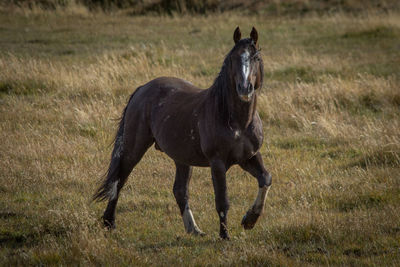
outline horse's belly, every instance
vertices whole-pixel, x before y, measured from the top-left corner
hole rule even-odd
[[[195,146],[190,146],[183,144],[178,144],[177,147],[173,148],[168,148],[170,147],[165,148],[165,149],[160,146],[161,150],[164,152],[175,161],[176,161],[183,164],[193,166],[199,166],[204,167],[209,166],[209,162],[204,155],[197,150]]]
[[[200,142],[198,134],[193,130],[176,127],[175,126],[173,130],[169,127],[164,128],[166,129],[160,131],[155,134],[155,138],[156,148],[164,152],[175,161],[188,165],[195,166],[209,166],[209,163],[202,151],[200,146]]]

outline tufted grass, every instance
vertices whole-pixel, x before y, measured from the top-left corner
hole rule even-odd
[[[239,15],[234,13],[196,17],[148,17],[107,16],[103,14],[37,13],[22,13],[0,14],[0,137],[3,141],[0,150],[0,265],[268,265],[291,266],[318,265],[375,265],[394,266],[400,264],[400,115],[399,48],[400,17],[396,13],[356,16],[338,14],[330,16],[309,16],[297,19]],[[211,84],[232,44],[232,32],[240,24],[243,33],[248,33],[253,25],[258,28],[265,66],[265,86],[260,95],[258,108],[264,124],[265,140],[261,152],[273,179],[264,214],[253,230],[245,232],[240,226],[240,220],[257,195],[256,180],[235,166],[228,173],[228,189],[230,201],[229,224],[232,240],[228,242],[218,239],[218,223],[209,168],[195,168],[191,184],[191,203],[197,223],[207,234],[203,239],[186,235],[172,192],[174,172],[172,160],[152,147],[132,173],[122,193],[117,210],[117,229],[111,233],[102,228],[100,218],[105,205],[91,203],[90,198],[107,166],[118,118],[129,96],[137,87],[153,78],[164,75],[181,77],[203,88]]]

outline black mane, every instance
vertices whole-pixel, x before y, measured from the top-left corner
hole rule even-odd
[[[226,56],[224,60],[220,71],[218,75],[215,79],[213,84],[210,88],[210,94],[214,99],[215,109],[218,113],[221,120],[224,121],[228,121],[230,116],[229,111],[228,101],[230,90],[231,83],[229,69],[231,65],[231,60],[230,58],[235,46]]]

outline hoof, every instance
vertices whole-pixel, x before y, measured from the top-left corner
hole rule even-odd
[[[244,229],[248,230],[252,229],[255,225],[259,216],[260,215],[250,211],[249,210],[243,218],[241,224],[244,228]]]
[[[229,241],[230,239],[229,234],[227,233],[220,233],[220,237],[221,239]]]
[[[227,228],[225,224],[221,224],[220,227],[220,237],[225,240],[230,240],[230,239]]]
[[[207,234],[205,233],[199,229],[196,229],[192,232],[190,233],[193,234],[195,236],[204,236]]]
[[[105,228],[106,226],[107,230],[112,230],[116,228],[115,222],[116,221],[112,220],[103,219],[103,224]]]

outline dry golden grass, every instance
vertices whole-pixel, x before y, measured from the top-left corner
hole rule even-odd
[[[353,16],[309,17],[294,19],[266,18],[261,16],[243,17],[233,13],[206,17],[184,17],[180,18],[107,16],[99,14],[38,14],[0,14],[0,136],[4,143],[0,147],[0,265],[20,264],[163,265],[392,265],[400,265],[400,76],[400,18],[398,14]],[[164,75],[181,77],[205,88],[211,84],[232,44],[232,31],[238,24],[245,33],[253,24],[259,29],[265,68],[265,87],[261,93],[258,108],[264,122],[265,142],[261,150],[266,165],[274,177],[265,212],[253,231],[244,231],[240,226],[240,220],[254,199],[257,191],[256,180],[235,166],[228,173],[228,185],[231,207],[229,218],[232,240],[228,242],[219,240],[213,190],[208,168],[195,168],[191,184],[191,202],[198,224],[208,235],[202,239],[186,235],[172,192],[174,172],[172,160],[151,148],[132,173],[122,193],[117,211],[117,229],[110,233],[102,228],[100,218],[105,204],[92,204],[90,200],[99,179],[106,169],[111,151],[110,147],[119,116],[129,96],[137,87],[153,78]]]

